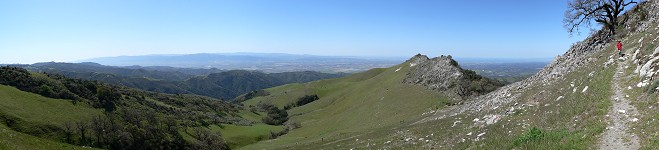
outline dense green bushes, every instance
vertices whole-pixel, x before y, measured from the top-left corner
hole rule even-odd
[[[300,97],[294,102],[289,104],[284,107],[285,110],[291,109],[291,108],[305,105],[314,101],[318,100],[319,98],[318,96],[314,94],[315,95],[307,95]]]
[[[504,84],[499,81],[486,78],[483,77],[479,75],[475,72],[471,70],[463,70],[465,80],[464,80],[460,83],[462,88],[458,92],[459,96],[466,97],[474,95],[479,95],[491,92],[504,85]]]
[[[260,109],[266,112],[267,112],[267,116],[261,120],[266,124],[273,125],[283,125],[284,122],[288,121],[288,112],[287,114],[286,110],[280,109],[277,107],[269,103],[260,103],[258,106]]]
[[[228,145],[226,144],[222,138],[220,133],[218,132],[213,132],[207,128],[201,127],[195,127],[194,129],[193,127],[191,132],[185,131],[189,133],[194,139],[195,137],[195,141],[191,147],[195,149],[200,149],[217,150],[228,149]]]

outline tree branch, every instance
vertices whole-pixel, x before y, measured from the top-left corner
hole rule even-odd
[[[613,35],[615,33],[615,26],[618,26],[618,16],[624,11],[626,6],[638,3],[637,1],[633,0],[626,2],[628,0],[571,0],[571,2],[568,2],[568,9],[565,16],[564,23],[565,28],[571,33],[581,27],[585,25],[590,25],[590,20],[600,23],[610,30]]]
[[[623,7],[623,8],[631,4],[636,4],[639,2],[636,2],[632,0],[633,1],[631,1],[628,3],[622,5]]]

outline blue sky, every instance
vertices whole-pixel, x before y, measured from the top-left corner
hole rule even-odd
[[[0,63],[29,63],[51,61],[72,61],[96,57],[127,55],[250,52],[281,53],[343,56],[367,56],[410,57],[418,52],[429,56],[450,55],[458,57],[515,58],[550,58],[565,52],[572,43],[582,40],[586,33],[570,37],[561,24],[567,1],[555,0],[507,0],[503,1],[483,0],[458,1],[440,0],[419,1],[411,0],[265,0],[205,1],[201,0],[183,1],[155,0],[66,0],[60,1],[0,0]]]

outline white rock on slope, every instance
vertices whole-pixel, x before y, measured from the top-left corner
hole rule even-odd
[[[583,90],[582,89],[582,93],[584,93],[588,90],[589,86],[585,86]]]
[[[653,63],[659,59],[659,56],[655,57],[654,57],[647,62],[642,65],[640,65],[640,68],[636,68],[638,69],[634,71],[639,73],[639,77],[648,77],[648,75],[652,75],[654,73],[650,73],[654,70],[652,70],[653,65],[655,66],[657,66]],[[651,57],[659,53],[659,47],[657,47],[653,53],[653,55],[649,57]]]
[[[487,115],[485,116],[484,117],[484,118],[486,125],[490,125],[495,123],[499,121],[502,117],[501,115]]]
[[[626,110],[621,110],[623,109],[617,111],[620,113],[625,114],[626,112]]]

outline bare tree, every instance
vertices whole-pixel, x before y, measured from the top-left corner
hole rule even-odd
[[[93,117],[89,126],[94,134],[95,137],[96,135],[96,145],[99,147],[103,147],[105,144],[108,133],[110,131],[109,122],[108,118],[102,115],[98,115],[100,116]]]
[[[615,34],[615,29],[619,24],[618,18],[620,14],[624,11],[628,5],[639,3],[633,0],[628,1],[626,0],[574,0],[568,3],[568,8],[566,11],[564,21],[564,26],[568,31],[571,34],[576,31],[578,31],[578,28],[584,26],[590,26],[591,21],[594,21],[603,25],[607,29],[611,35]]]
[[[65,134],[66,138],[66,142],[72,144],[74,144],[72,139],[73,135],[76,131],[76,125],[75,127],[74,123],[70,122],[65,122],[67,123],[64,123],[63,127]]]
[[[76,123],[76,128],[79,132],[81,136],[80,142],[82,142],[79,144],[84,145],[88,144],[87,141],[86,132],[88,128],[89,125],[85,122],[83,121],[79,121],[77,122]]]

